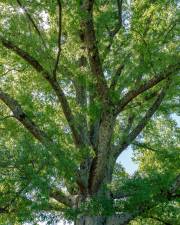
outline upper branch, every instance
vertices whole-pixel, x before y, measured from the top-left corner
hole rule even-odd
[[[0,37],[0,41],[4,47],[14,52],[28,63],[38,72],[47,80],[55,92],[61,104],[63,111],[64,114],[72,132],[73,137],[75,145],[78,146],[84,141],[81,138],[77,128],[75,125],[75,119],[72,113],[71,109],[64,93],[62,89],[56,79],[46,70],[44,68],[38,61],[27,52],[20,48],[10,41],[5,39],[1,36]]]
[[[48,136],[34,123],[22,109],[19,103],[14,99],[6,93],[4,92],[0,89],[0,98],[9,108],[12,111],[13,115],[32,135],[43,144],[47,145],[48,143],[52,142]]]
[[[45,77],[49,77],[50,75],[37,60],[30,55],[22,49],[17,46],[13,43],[11,41],[7,40],[1,36],[0,37],[0,41],[4,47],[6,47],[8,49],[12,50],[14,52],[22,58],[27,62],[38,72],[42,72],[44,76]]]
[[[156,76],[155,76],[144,84],[143,84],[136,88],[132,90],[131,90],[118,102],[116,110],[116,114],[120,113],[129,102],[130,102],[139,95],[144,92],[153,87],[163,80],[164,80],[180,69],[180,63],[178,63],[174,65],[171,65],[164,71]]]
[[[118,157],[119,154],[132,143],[133,140],[137,137],[147,124],[151,118],[157,110],[162,102],[165,96],[169,84],[167,82],[167,84],[162,90],[157,97],[155,101],[151,107],[148,110],[145,115],[140,121],[137,125],[130,133],[126,138],[123,138],[122,142],[116,147],[114,153],[115,157]]]
[[[110,86],[111,91],[112,90],[114,90],[117,84],[119,77],[121,74],[124,68],[124,65],[121,65],[117,68],[116,72],[112,78]]]
[[[113,43],[113,40],[116,35],[122,27],[123,26],[122,21],[122,8],[123,0],[117,0],[118,14],[118,22],[113,30],[108,32],[109,34],[109,43],[106,48],[104,53],[104,57],[106,57],[110,50]]]
[[[147,150],[149,150],[155,152],[157,152],[160,151],[150,146],[148,145],[150,144],[143,143],[137,142],[139,141],[134,141],[133,144],[134,145],[138,147],[143,148]]]
[[[119,26],[120,28],[122,25],[122,6],[123,0],[117,0],[118,12]]]
[[[24,11],[28,19],[32,24],[32,25],[40,38],[45,48],[46,48],[46,44],[42,35],[38,27],[30,14],[25,6],[24,7],[20,0],[16,0],[19,5]]]
[[[96,80],[96,84],[97,92],[100,98],[104,100],[107,95],[107,91],[108,89],[107,85],[103,72],[102,64],[101,61],[97,44],[96,36],[94,27],[93,18],[93,9],[94,1],[92,0],[85,0],[82,6],[82,11],[83,9],[84,14],[82,17],[81,24],[83,29],[85,41],[85,44],[88,52],[88,56],[90,64],[92,74],[95,78]]]
[[[61,1],[59,0],[57,0],[58,5],[59,19],[58,28],[59,26],[58,39],[58,51],[56,60],[53,72],[54,77],[56,76],[56,72],[58,67],[60,57],[61,49],[61,42],[62,26],[62,8]]]

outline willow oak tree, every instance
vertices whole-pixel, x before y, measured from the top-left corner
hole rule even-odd
[[[1,73],[0,78],[1,122],[0,126],[1,138],[0,143],[1,165],[0,190],[1,194],[0,205],[1,224],[10,224],[14,222],[33,221],[40,217],[44,219],[62,216],[74,220],[76,225],[127,224],[135,218],[149,212],[158,205],[157,197],[150,201],[145,196],[151,197],[148,187],[152,187],[156,183],[153,178],[147,183],[148,172],[144,175],[137,175],[132,180],[116,163],[117,158],[129,145],[134,144],[135,148],[145,147],[145,151],[150,152],[144,142],[149,137],[159,146],[167,140],[161,138],[161,142],[156,140],[155,126],[152,121],[159,121],[161,116],[168,120],[170,114],[178,111],[178,86],[179,82],[178,71],[180,67],[178,52],[178,2],[171,0],[144,1],[102,0],[56,0],[49,1],[35,0],[2,0],[0,4],[0,47]],[[174,174],[163,189],[153,189],[155,196],[163,195],[170,200],[176,197],[179,183],[179,176]],[[146,163],[151,165],[158,155],[153,158],[141,159]],[[132,181],[138,190],[142,190],[139,195],[134,192]],[[118,181],[126,181],[123,187],[118,185]],[[141,197],[146,200],[133,203],[132,198],[135,202]],[[128,191],[130,198],[123,191]],[[149,168],[150,174],[154,172]]]

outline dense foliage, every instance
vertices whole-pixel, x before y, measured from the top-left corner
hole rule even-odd
[[[171,115],[180,115],[180,103],[179,91],[180,85],[179,68],[179,2],[174,0],[110,0],[50,0],[0,0],[0,7],[0,225],[21,224],[29,222],[36,224],[40,221],[47,221],[52,225],[61,218],[71,221],[77,221],[77,225],[81,224],[79,219],[89,217],[102,217],[106,222],[98,224],[109,224],[108,219],[119,218],[118,225],[125,224],[139,225],[147,224],[151,225],[171,224],[176,225],[180,221],[179,204],[178,200],[180,184],[180,160],[179,156],[180,140],[179,128]],[[116,163],[118,157],[130,145],[134,151],[134,159],[139,165],[138,171],[132,176],[128,175],[120,164]]]

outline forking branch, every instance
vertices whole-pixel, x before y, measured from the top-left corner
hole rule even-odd
[[[95,32],[93,20],[93,11],[94,1],[89,0],[85,0],[81,6],[85,16],[82,16],[81,20],[81,24],[84,35],[85,40],[85,44],[88,54],[88,56],[90,64],[91,72],[94,77],[96,81],[96,86],[98,95],[100,99],[104,101],[107,96],[107,93],[108,89],[106,80],[103,73],[102,63],[100,58],[99,51],[97,45],[96,35]]]
[[[0,41],[4,47],[12,51],[23,59],[34,68],[37,72],[41,74],[45,80],[47,80],[55,92],[62,107],[63,111],[64,114],[72,132],[72,134],[74,141],[75,145],[78,146],[82,144],[83,142],[78,131],[78,130],[75,125],[75,120],[68,102],[64,93],[57,80],[53,78],[53,75],[46,70],[36,59],[27,52],[17,46],[13,43],[11,41],[7,40],[1,36],[0,37]]]
[[[115,147],[114,148],[114,154],[115,158],[117,158],[121,152],[129,146],[141,132],[150,120],[151,118],[157,110],[162,102],[168,89],[169,85],[168,81],[163,89],[162,87],[162,89],[161,92],[158,94],[156,99],[152,105],[146,112],[144,116],[135,127],[126,137],[122,139],[121,143],[120,143]]]
[[[178,62],[177,64],[171,65],[166,68],[167,69],[163,71],[152,78],[134,89],[131,90],[121,98],[117,104],[115,113],[118,114],[124,109],[124,107],[139,95],[143,93],[156,85],[162,81],[166,79],[174,74],[178,73],[176,72],[180,69],[180,65]]]

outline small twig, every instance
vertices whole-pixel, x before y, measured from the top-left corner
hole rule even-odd
[[[43,37],[42,36],[40,31],[38,27],[29,13],[26,7],[24,6],[23,5],[20,0],[16,0],[19,5],[24,11],[27,17],[32,24],[38,35],[42,41],[43,44],[45,48],[47,48],[46,45],[46,44]]]
[[[159,151],[155,149],[148,145],[144,143],[139,143],[141,142],[134,141],[133,144],[134,145],[138,147],[146,149],[154,152],[158,152]]]
[[[12,118],[16,118],[12,115],[8,115],[10,116],[7,116],[0,118],[0,121],[2,121],[6,119]]]
[[[176,25],[177,24],[176,21],[175,22],[166,33],[162,43],[163,45],[165,43],[167,38],[169,34],[173,29]]]

